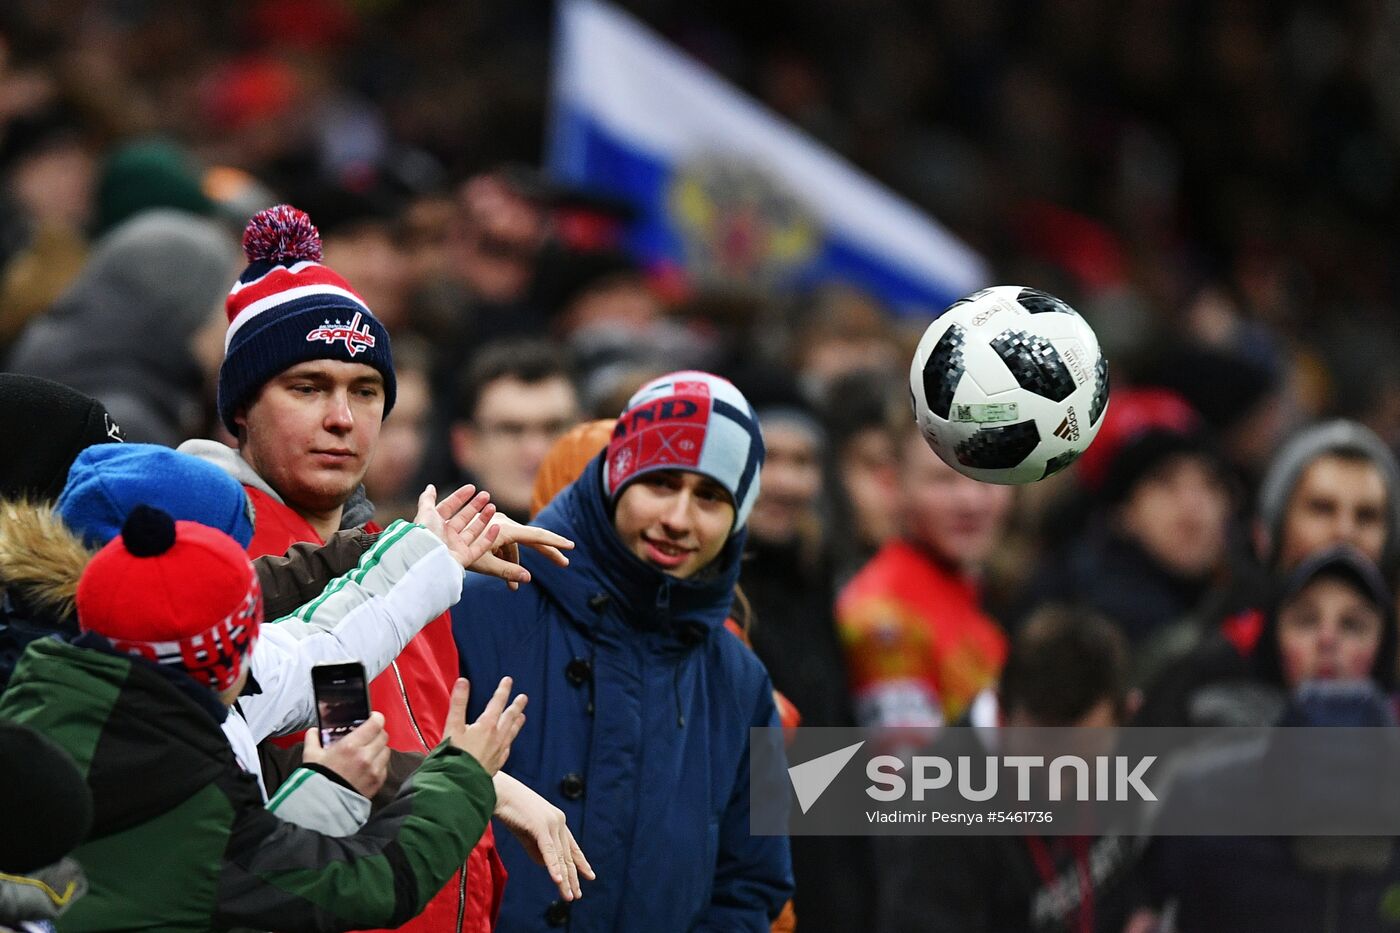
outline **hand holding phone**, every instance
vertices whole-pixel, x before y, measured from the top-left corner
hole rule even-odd
[[[327,748],[366,721],[371,716],[366,676],[363,665],[357,661],[336,663],[323,663],[312,666],[313,694],[316,702],[320,744]]]
[[[303,749],[303,764],[320,764],[336,774],[362,796],[372,798],[381,790],[387,778],[390,753],[383,715],[373,711],[368,720],[328,748],[322,748],[318,728],[307,729]]]
[[[389,752],[382,714],[370,712],[364,669],[358,662],[315,665],[312,670],[313,689],[318,713],[318,727],[307,731],[303,752],[305,763],[321,765],[332,770],[364,797],[374,797],[387,779]]]

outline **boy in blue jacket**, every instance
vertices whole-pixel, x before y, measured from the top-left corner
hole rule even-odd
[[[597,878],[573,904],[555,898],[555,886],[520,845],[502,837],[501,853],[510,873],[500,920],[502,930],[642,931],[713,929],[765,931],[793,892],[787,838],[749,835],[750,727],[779,726],[768,676],[758,659],[738,640],[721,631],[733,601],[748,516],[758,492],[764,445],[752,407],[732,384],[709,373],[676,372],[647,383],[628,402],[607,448],[534,521],[577,542],[568,569],[524,557],[536,586],[515,592],[469,579],[454,619],[464,675],[477,682],[508,671],[535,702],[531,717],[514,746],[510,773],[547,796],[583,832],[578,842],[591,854]],[[786,784],[786,774],[775,770],[760,781]]]

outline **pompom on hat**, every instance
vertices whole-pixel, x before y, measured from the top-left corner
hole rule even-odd
[[[743,528],[758,496],[765,449],[756,414],[744,395],[728,380],[702,371],[677,371],[649,381],[634,394],[618,420],[608,445],[602,475],[606,494],[613,505],[629,483],[647,473],[662,470],[681,470],[699,473],[714,480],[730,494],[736,513],[731,535]]]
[[[164,511],[142,505],[133,508],[119,535],[102,548],[89,564],[79,582],[76,597],[79,627],[106,637],[118,651],[177,668],[219,693],[236,684],[256,640],[263,613],[261,591],[254,569],[242,548],[226,534],[195,522],[175,521]]]
[[[370,365],[384,377],[385,402],[383,412],[387,417],[396,399],[396,385],[388,332],[349,284],[323,263],[320,234],[306,213],[283,203],[256,214],[243,234],[243,249],[250,264],[232,288],[225,304],[229,321],[218,387],[218,412],[228,431],[238,434],[234,416],[269,380],[291,366],[317,358]]]

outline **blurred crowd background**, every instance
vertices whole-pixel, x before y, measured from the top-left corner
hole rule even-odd
[[[324,235],[326,262],[351,282],[392,333],[400,396],[366,485],[383,518],[408,513],[422,484],[478,480],[509,514],[526,518],[538,467],[554,441],[581,420],[614,417],[645,378],[688,366],[733,379],[760,412],[769,450],[743,584],[754,646],[807,725],[957,719],[997,674],[1011,634],[1052,600],[1095,609],[1127,641],[1129,685],[1145,691],[1228,622],[1267,602],[1283,518],[1308,459],[1287,462],[1277,515],[1258,506],[1286,438],[1319,419],[1341,417],[1373,430],[1380,505],[1345,513],[1379,535],[1335,533],[1391,572],[1400,412],[1397,210],[1400,206],[1400,3],[1102,0],[773,0],[763,3],[627,0],[622,5],[711,68],[936,218],[990,261],[995,281],[1036,286],[1069,301],[1093,324],[1110,363],[1114,392],[1101,438],[1073,470],[1026,489],[983,488],[942,468],[911,431],[906,368],[925,321],[898,318],[846,282],[780,295],[639,266],[619,251],[628,205],[556,183],[538,169],[548,129],[552,7],[536,0],[10,0],[0,7],[0,366],[60,380],[103,400],[132,440],[166,443],[219,434],[212,399],[226,321],[221,304],[240,267],[237,233],[255,210],[284,200],[308,211]],[[877,553],[911,540],[958,584],[953,635],[933,625],[915,648],[897,636],[901,621],[859,609],[878,580],[847,586]],[[956,655],[928,663],[900,652]],[[878,691],[891,678],[915,689]]]

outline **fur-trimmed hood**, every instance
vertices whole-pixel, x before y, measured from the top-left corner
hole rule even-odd
[[[55,627],[70,628],[75,617],[75,595],[78,582],[92,554],[68,528],[52,506],[22,501],[0,501],[0,592],[4,593],[6,606],[27,621],[38,623],[46,622]]]

